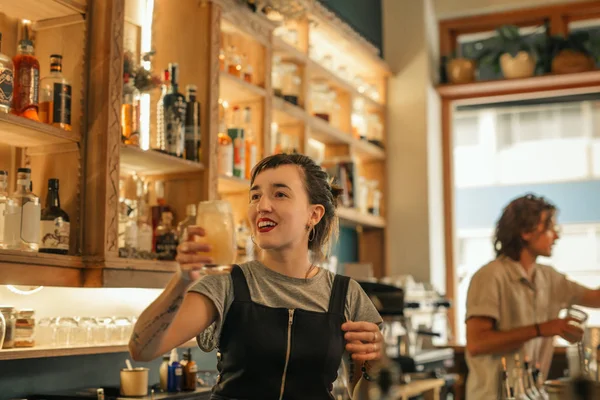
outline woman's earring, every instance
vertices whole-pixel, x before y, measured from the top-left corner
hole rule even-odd
[[[309,236],[308,237],[308,241],[311,242],[314,240],[315,234],[314,226],[313,224],[310,228]]]

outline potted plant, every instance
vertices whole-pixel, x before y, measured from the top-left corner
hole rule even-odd
[[[457,50],[453,51],[446,63],[445,70],[448,81],[453,84],[467,83],[475,81],[477,68],[477,60],[468,49],[463,53],[461,46],[458,44]]]
[[[546,41],[545,55],[547,72],[558,74],[584,72],[594,70],[596,66],[596,59],[600,53],[597,41],[592,40],[588,32],[581,31],[571,33],[566,37],[558,35],[548,37]]]
[[[481,63],[486,64],[490,64],[501,70],[504,77],[508,79],[530,77],[534,74],[538,57],[536,47],[527,41],[528,36],[521,36],[518,26],[510,25],[505,25],[500,27],[496,31],[497,35],[487,41],[485,48],[481,55]]]

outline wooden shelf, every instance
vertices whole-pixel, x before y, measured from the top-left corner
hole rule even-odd
[[[232,104],[243,102],[251,102],[263,99],[266,97],[266,90],[263,88],[249,83],[226,72],[220,72],[220,98]]]
[[[347,226],[360,226],[368,228],[385,228],[386,224],[384,217],[363,213],[356,209],[344,207],[339,207],[337,210],[338,217],[340,218],[340,224]]]
[[[285,41],[279,37],[273,35],[273,50],[274,54],[280,55],[283,60],[288,60],[303,65],[309,64],[309,59],[307,55],[295,47]]]
[[[0,9],[4,13],[12,17],[34,21],[45,20],[59,18],[86,13],[86,2],[83,0],[47,0],[43,1],[35,0],[0,0]]]
[[[87,346],[61,347],[44,347],[22,348],[8,349],[0,350],[0,361],[23,359],[45,358],[54,357],[72,356],[117,353],[128,352],[128,346],[125,344],[121,345],[103,345]],[[192,348],[197,346],[196,340],[191,340],[178,347],[181,348]]]
[[[10,250],[0,250],[0,284],[25,285],[60,286],[71,287],[77,287],[81,286],[81,270],[83,266],[81,257],[29,252],[14,251]]]
[[[598,85],[600,88],[600,70],[569,74],[536,76],[528,78],[516,79],[504,79],[489,81],[485,81],[462,84],[446,84],[437,86],[437,91],[442,98],[450,100],[454,100],[498,96],[505,95],[562,90],[567,89],[588,88]]]
[[[111,257],[103,261],[86,260],[86,268],[84,271],[83,286],[88,287],[133,288],[164,288],[178,268],[176,261],[165,261],[123,258],[119,257]]]
[[[150,175],[196,172],[204,170],[204,166],[200,163],[195,162],[176,157],[156,151],[152,150],[145,151],[135,146],[122,145],[120,162],[121,168],[121,172],[129,173],[134,172],[139,174]]]
[[[250,187],[250,181],[248,180],[235,177],[220,176],[218,179],[218,192],[222,194],[235,193],[245,192],[249,191]]]
[[[359,98],[364,100],[368,111],[373,112],[384,112],[386,107],[366,95],[359,92],[354,86],[323,66],[311,59],[308,64],[309,68],[309,75],[311,80],[322,80],[328,82],[330,86],[342,91],[350,94],[354,98]]]
[[[309,115],[307,118],[311,132],[310,133],[310,137],[323,143],[328,144],[350,144],[353,140],[351,135],[336,128],[323,119]]]
[[[381,160],[385,160],[386,156],[385,150],[378,146],[361,139],[353,139],[352,146],[353,150],[358,157],[364,161]]]
[[[272,96],[273,122],[275,122],[281,126],[301,123],[306,124],[309,117],[305,110],[298,106],[292,104],[276,96]]]
[[[45,124],[11,114],[0,113],[0,143],[2,143],[17,147],[30,147],[51,145],[55,144],[78,143],[80,138],[78,134],[73,131],[68,131]]]

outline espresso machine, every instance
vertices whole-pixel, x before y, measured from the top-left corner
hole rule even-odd
[[[450,374],[446,371],[454,365],[454,352],[451,348],[443,347],[442,343],[447,343],[446,325],[439,323],[438,317],[450,308],[450,302],[432,290],[417,291],[411,296],[396,280],[385,279],[379,280],[358,280],[358,282],[377,308],[383,320],[382,332],[384,339],[387,358],[393,362],[401,372],[401,382],[406,383],[414,380],[435,378],[445,380],[446,384],[442,391],[440,400],[454,399],[453,387],[457,378],[456,374]],[[440,331],[435,331],[436,326],[441,327]]]

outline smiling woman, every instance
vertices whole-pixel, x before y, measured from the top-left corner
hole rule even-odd
[[[150,360],[196,336],[203,351],[217,350],[219,377],[210,399],[331,399],[333,385],[344,354],[350,354],[358,371],[367,360],[372,366],[381,356],[382,337],[378,326],[383,320],[358,283],[345,276],[337,275],[314,265],[326,256],[337,229],[336,203],[341,190],[330,183],[327,174],[307,156],[279,154],[263,159],[252,171],[248,213],[253,239],[260,250],[257,260],[233,267],[230,274],[202,275],[204,264],[213,262],[207,255],[210,246],[190,240],[180,245],[178,251],[179,270],[160,297],[143,312],[136,325],[130,343],[130,350],[135,360]],[[190,227],[190,237],[206,235],[203,227]]]

